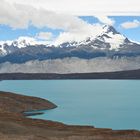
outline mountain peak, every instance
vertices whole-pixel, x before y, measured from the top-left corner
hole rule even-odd
[[[36,44],[36,40],[34,38],[30,37],[19,37],[17,40],[13,41],[12,45],[13,43],[13,45],[19,47],[17,48],[22,48],[26,47],[30,45],[35,45]]]
[[[117,32],[115,28],[113,26],[109,25],[104,25],[103,28],[105,33],[109,33],[112,32],[114,34],[119,34],[119,32]]]
[[[30,37],[26,37],[23,36],[19,37],[19,38],[15,40],[5,41],[0,41],[0,56],[3,56],[16,51],[22,48],[30,47],[31,46],[36,46],[34,47],[42,45],[45,46],[49,46],[47,42],[43,41],[39,41],[34,38]]]

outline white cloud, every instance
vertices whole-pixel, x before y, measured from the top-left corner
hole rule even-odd
[[[131,21],[125,22],[121,24],[121,27],[125,29],[136,28],[140,26],[140,21],[136,20]]]
[[[101,32],[101,25],[93,25],[86,22],[74,15],[101,15],[97,17],[101,22],[107,24],[111,25],[115,22],[113,20],[105,16],[101,16],[102,14],[104,15],[116,13],[116,7],[119,7],[122,12],[123,13],[127,11],[126,7],[129,9],[134,9],[134,8],[130,8],[129,5],[133,6],[135,7],[136,11],[132,11],[132,13],[137,11],[137,7],[139,8],[138,2],[135,6],[134,5],[134,1],[136,0],[133,0],[133,4],[130,0],[125,0],[121,1],[121,6],[118,2],[111,0],[104,0],[106,1],[98,0],[81,0],[75,0],[68,1],[64,0],[12,0],[0,0],[0,24],[8,25],[9,26],[16,29],[17,28],[26,28],[30,25],[32,25],[38,28],[48,27],[54,29],[60,29],[64,31],[55,39],[55,44],[58,44],[67,41],[78,41],[82,40],[91,35],[94,36]],[[40,37],[46,38],[45,35],[40,35]],[[128,7],[124,5],[126,5],[127,2],[128,6]],[[123,5],[124,11],[122,8]]]
[[[90,35],[97,35],[97,33],[99,33],[101,29],[101,25],[93,25],[86,22],[80,18],[72,15],[66,14],[61,14],[46,10],[35,7],[32,5],[19,4],[11,3],[7,1],[3,0],[1,0],[0,11],[0,24],[5,24],[11,26],[9,27],[18,28],[26,28],[30,25],[29,24],[39,28],[48,27],[54,29],[60,29],[64,31],[55,39],[55,43],[61,43],[64,41],[79,41],[84,39]],[[38,34],[39,39],[40,38],[46,38],[46,36],[49,37],[47,36],[51,34],[47,34],[42,33]]]
[[[54,12],[42,9],[38,9],[30,5],[18,4],[10,3],[4,0],[1,0],[0,9],[0,24],[4,24],[14,28],[27,28],[29,24],[33,25],[39,28],[46,27],[48,27],[54,29],[71,30],[77,30],[82,27],[84,27],[88,24],[82,20],[77,17],[70,15],[63,14],[59,14]]]
[[[51,40],[53,36],[54,35],[50,32],[41,32],[37,34],[36,37],[37,39],[46,40]]]
[[[110,25],[114,25],[115,21],[116,20],[112,20],[114,19],[107,17],[109,16],[100,15],[96,15],[98,16],[95,16],[100,22],[106,24]]]
[[[138,0],[100,0],[6,0],[10,3],[12,3],[25,4],[30,5],[39,9],[44,9],[50,11],[54,11],[59,13],[63,13],[81,16],[82,15],[90,15],[92,16],[97,14],[112,15],[129,15],[127,16],[134,15],[140,15],[140,7],[139,9],[140,1]]]
[[[75,30],[71,30],[60,33],[60,34],[56,39],[54,43],[56,45],[60,44],[64,42],[71,41],[78,41],[78,42],[83,40],[90,36],[94,37],[100,34],[101,32],[102,34],[102,25],[98,24],[87,24],[86,26],[82,26],[80,27],[79,25],[79,29],[74,31]]]

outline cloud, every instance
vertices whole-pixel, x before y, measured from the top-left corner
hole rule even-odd
[[[36,37],[37,39],[46,40],[51,40],[53,36],[54,35],[50,32],[41,32],[37,34]]]
[[[109,16],[100,15],[99,16],[95,16],[100,22],[108,25],[114,25],[115,21],[116,20],[112,20],[114,19],[107,17]]]
[[[125,22],[121,24],[121,27],[125,29],[136,28],[140,26],[140,21],[136,20],[131,21]]]
[[[30,25],[32,25],[39,28],[48,27],[54,29],[71,30],[77,30],[82,27],[84,27],[88,24],[76,16],[75,16],[63,14],[59,14],[45,9],[39,9],[34,7],[30,5],[21,4],[11,3],[5,0],[1,0],[0,9],[0,24],[4,24],[9,26],[13,28],[26,28]]]
[[[0,24],[4,24],[9,26],[15,29],[19,28],[22,29],[28,28],[29,25],[32,25],[38,28],[48,27],[49,28],[54,29],[58,29],[62,30],[62,31],[59,36],[55,39],[55,44],[64,43],[62,42],[71,41],[80,41],[84,39],[89,36],[95,36],[99,33],[101,32],[101,25],[90,24],[80,18],[79,17],[67,14],[50,11],[47,10],[42,8],[36,7],[34,5],[30,4],[31,0],[30,0],[29,4],[23,3],[11,3],[5,0],[1,0],[0,11]],[[38,38],[43,39],[44,38],[45,39],[51,36],[50,33],[39,33],[38,36]],[[10,0],[12,1],[14,0]],[[22,0],[18,0],[20,1]]]
[[[20,29],[24,29],[31,25],[36,27],[39,28],[47,27],[53,29],[58,29],[62,30],[62,31],[57,38],[55,38],[54,42],[55,44],[59,44],[68,41],[80,41],[90,36],[95,36],[101,32],[102,25],[98,24],[98,25],[94,24],[90,24],[75,15],[80,15],[84,12],[89,15],[92,14],[92,16],[96,14],[98,15],[102,15],[102,9],[105,11],[109,11],[113,10],[113,3],[117,4],[114,8],[118,6],[119,4],[114,1],[110,0],[106,0],[106,2],[110,5],[106,6],[105,7],[106,3],[100,0],[95,0],[93,3],[93,0],[83,0],[81,3],[81,0],[74,1],[58,0],[26,0],[0,0],[1,1],[0,8],[0,24],[2,24],[7,25],[15,29],[20,28]],[[113,25],[115,21],[111,19],[106,16],[96,16],[101,22],[106,24]],[[48,34],[40,33],[42,34],[38,34],[39,39],[43,38],[45,39]],[[125,5],[123,0],[122,5]],[[129,0],[127,0],[127,3],[130,3]],[[109,7],[111,9],[106,9]],[[92,11],[91,13],[88,11]],[[134,3],[135,0],[133,0]],[[72,4],[75,3],[74,5]]]
[[[138,15],[139,17],[140,11],[140,7],[139,9],[140,1],[138,0],[99,0],[6,0],[10,3],[25,4],[38,8],[36,9],[44,9],[50,11],[58,12],[59,13],[63,13],[80,16],[92,16],[97,14],[110,15],[129,15],[127,16],[134,15]]]
[[[80,42],[81,41],[86,39],[86,38],[91,36],[94,37],[102,33],[102,25],[98,24],[88,24],[85,26],[79,26],[79,29],[74,31],[74,30],[65,31],[60,33],[58,37],[55,39],[54,44],[54,45],[58,45],[64,42],[72,41],[70,42],[76,41]]]

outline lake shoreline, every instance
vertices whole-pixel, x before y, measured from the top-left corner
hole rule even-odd
[[[56,80],[59,79],[57,80],[65,79],[63,80],[70,79],[118,79],[118,80],[122,79],[139,80],[140,78],[140,69],[136,70],[121,71],[111,72],[104,72],[88,73],[72,73],[66,74],[50,73],[0,73],[0,80]]]
[[[136,140],[140,140],[140,131],[134,130],[116,130],[108,129],[96,128],[92,126],[88,126],[68,125],[53,121],[44,120],[38,119],[34,119],[23,116],[23,112],[27,111],[45,109],[52,109],[57,107],[56,105],[46,100],[39,98],[27,96],[20,95],[12,93],[6,92],[2,92],[1,90],[0,95],[0,107],[1,105],[0,114],[0,125],[2,126],[0,129],[0,138],[4,140],[18,139],[23,140],[63,140],[61,139],[78,140],[83,139],[88,140],[95,139],[102,140],[106,139],[115,140],[132,140],[133,137]]]

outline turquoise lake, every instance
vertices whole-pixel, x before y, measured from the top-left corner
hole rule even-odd
[[[59,106],[55,109],[46,111],[47,112],[43,115],[34,116],[34,118],[38,118],[50,120],[58,121],[69,124],[90,125],[100,128],[124,129],[140,129],[140,80],[19,80],[11,81],[8,80],[0,82],[0,91],[8,91],[26,95],[35,96],[47,99]]]

